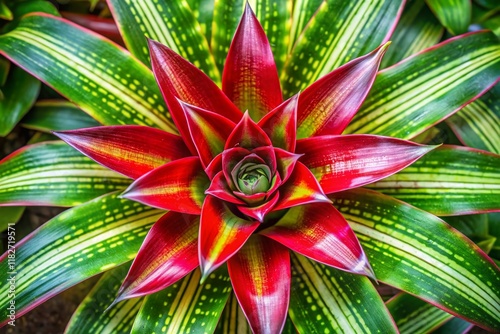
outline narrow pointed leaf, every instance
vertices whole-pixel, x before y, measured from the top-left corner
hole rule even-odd
[[[199,68],[216,82],[220,82],[220,74],[217,68],[213,57],[210,52],[208,43],[201,31],[201,28],[187,2],[163,0],[146,0],[138,1],[108,0],[111,9],[128,49],[145,64],[149,65],[150,61],[146,37],[166,45]]]
[[[500,44],[497,37],[490,32],[477,32],[456,37],[434,46],[387,69],[383,70],[378,74],[372,89],[361,108],[347,128],[346,133],[369,133],[409,139],[424,131],[436,123],[449,116],[479,96],[495,84],[500,76]]]
[[[258,125],[264,130],[271,140],[274,147],[283,149],[290,152],[294,152],[296,143],[297,113],[298,99],[300,95],[297,94],[280,105],[271,111],[258,122]]]
[[[234,37],[225,62],[222,80],[222,87],[225,94],[242,110],[248,110],[252,118],[257,121],[282,102],[282,97],[279,79],[271,48],[264,32],[248,3],[247,3],[241,20]]]
[[[297,113],[297,138],[305,138],[313,136],[341,134],[360,107],[371,87],[377,73],[380,62],[389,44],[384,44],[365,56],[356,59],[336,69],[315,82],[301,93]]]
[[[351,60],[367,54],[388,40],[402,8],[403,1],[378,0],[369,2],[361,1],[356,2],[337,0],[324,1],[297,41],[281,75],[283,86],[284,96],[288,97],[304,89],[323,76]]]
[[[219,334],[230,334],[235,333],[237,328],[239,334],[252,334],[250,327],[246,318],[234,294],[231,294],[227,302],[219,322],[216,329],[214,333]]]
[[[190,155],[180,136],[171,134],[158,129],[148,127],[127,125],[128,126],[107,126],[66,131],[54,133],[60,138],[79,151],[100,164],[129,177],[135,179],[158,167],[167,163]]]
[[[265,132],[250,117],[248,112],[246,112],[243,117],[233,130],[229,137],[227,139],[224,149],[228,150],[227,149],[235,147],[241,147],[249,150],[263,146],[272,146],[272,142]]]
[[[0,161],[0,205],[36,205],[59,206],[74,206],[104,194],[126,187],[130,184],[130,180],[95,163],[64,143],[57,141],[44,142],[23,147]]]
[[[0,37],[0,53],[59,92],[104,125],[127,124],[134,124],[158,127],[173,133],[177,131],[168,113],[152,74],[147,67],[132,57],[128,52],[102,37],[62,19],[44,14],[24,16],[16,29]],[[113,59],[112,64],[105,59]],[[52,67],[52,71],[45,70]]]
[[[80,128],[85,128],[98,126],[100,124],[74,104],[64,100],[43,100],[37,102],[27,115],[21,120],[21,125],[26,128],[45,132],[69,130]]]
[[[279,199],[279,192],[277,192],[259,206],[252,206],[254,207],[244,205],[238,206],[238,210],[245,215],[252,219],[254,219],[262,223],[266,215],[272,211],[275,207]]]
[[[471,0],[425,0],[443,26],[445,26],[451,34],[456,35],[467,32],[470,23],[472,12]]]
[[[212,24],[214,12],[214,0],[187,0],[190,8],[200,25],[201,30],[205,37],[208,42],[212,41],[211,40],[212,28]]]
[[[372,189],[379,191],[397,198],[437,215],[457,215],[495,211],[500,211],[500,203],[498,199],[500,195],[500,156],[492,153],[458,146],[443,146],[430,153],[400,172],[381,181],[368,185]]]
[[[77,334],[100,333],[104,334],[121,333],[130,333],[137,314],[142,304],[143,300],[139,298],[129,300],[114,307],[107,312],[104,312],[113,301],[119,288],[129,269],[129,265],[125,264],[105,273],[78,307],[69,322],[65,330],[65,334]]]
[[[381,69],[390,66],[412,55],[436,44],[440,41],[444,31],[444,29],[427,6],[424,0],[408,1],[401,17],[391,38],[393,47],[389,48],[384,57],[381,63]]]
[[[450,333],[465,334],[470,332],[470,331],[474,326],[474,325],[462,319],[458,318],[454,318],[449,321],[443,325],[433,332],[435,334],[446,334]]]
[[[424,146],[414,143],[393,138],[367,135],[346,135],[342,136],[324,136],[298,140],[297,145],[297,152],[305,154],[300,161],[309,168],[318,180],[325,194],[361,186],[389,176],[409,165],[434,148],[430,146]]]
[[[134,324],[131,334],[156,333],[164,332],[169,333],[212,333],[218,322],[231,291],[229,277],[226,270],[219,270],[209,276],[204,284],[200,285],[200,271],[196,270],[164,290],[151,295],[147,296]]]
[[[198,216],[184,214],[173,212],[168,212],[155,223],[149,232],[131,266],[129,271],[118,292],[115,303],[127,299],[154,293],[171,285],[192,271],[198,266],[197,249],[197,243],[199,220]]]
[[[302,333],[337,332],[362,333],[366,332],[399,333],[391,317],[373,285],[368,278],[343,272],[317,263],[298,255],[292,254],[292,284],[290,306],[289,312],[298,332]]]
[[[250,238],[242,249],[228,261],[228,268],[234,292],[254,333],[276,333],[281,331],[285,322],[289,303],[291,274],[289,253],[287,249],[274,241],[258,235],[254,235]]]
[[[277,165],[277,170],[280,174],[282,183],[286,182],[292,174],[293,171],[296,165],[298,160],[302,155],[298,154],[294,154],[287,151],[282,150],[278,148],[274,149],[276,155]]]
[[[484,328],[498,331],[500,327],[500,276],[498,268],[489,257],[468,239],[438,218],[426,212],[382,194],[364,189],[356,189],[329,196],[356,233],[367,255],[378,280],[414,295],[454,315],[462,317]]]
[[[256,221],[249,221],[236,216],[224,202],[212,196],[207,196],[203,205],[200,223],[199,246],[199,260],[203,279],[225,262],[239,250],[260,224]]]
[[[336,209],[330,203],[315,203],[292,208],[273,226],[260,232],[260,233],[281,243],[292,250],[316,261],[339,269],[357,274],[374,276],[366,257],[354,233],[348,223]]]
[[[197,157],[189,157],[174,161],[155,169],[136,180],[122,195],[124,198],[128,198],[142,203],[151,206],[163,209],[192,214],[200,214],[203,201],[205,197],[204,193],[209,184],[209,181]]]
[[[218,198],[224,201],[236,204],[245,204],[245,202],[234,196],[233,192],[230,188],[226,180],[223,172],[221,171],[215,175],[211,182],[210,186],[205,192],[208,196],[208,194]]]
[[[321,4],[322,4],[323,0],[296,0],[294,3],[292,17],[292,25],[290,34],[289,51],[290,51],[310,20],[314,18],[314,16]]]
[[[6,252],[0,259],[0,277],[5,283],[15,269],[17,282],[16,291],[16,316],[19,317],[57,294],[89,277],[113,268],[134,258],[150,226],[161,216],[161,212],[144,206],[138,203],[118,198],[113,194],[101,197],[77,207],[69,209],[51,220],[16,244],[16,261],[15,268],[9,267]],[[12,299],[8,295],[8,284],[1,284],[0,289],[0,326],[9,322],[7,307]]]
[[[489,151],[500,155],[500,84],[496,84],[494,87],[478,99],[468,105],[447,119],[447,123],[461,141],[463,143],[468,146]]]

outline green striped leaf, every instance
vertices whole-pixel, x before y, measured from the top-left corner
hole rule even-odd
[[[347,133],[368,133],[408,139],[412,138],[453,113],[485,91],[497,81],[500,75],[500,44],[497,37],[490,32],[469,33],[460,37],[450,39],[415,56],[408,58],[394,66],[379,72],[371,91],[357,114],[346,129]]]
[[[341,332],[354,333],[368,333],[372,332],[387,333],[398,333],[381,298],[368,278],[364,276],[350,274],[315,262],[299,255],[292,254],[292,284],[289,314],[298,331],[302,333],[337,333]]]
[[[290,34],[289,52],[290,51],[308,23],[314,15],[324,0],[295,0],[293,5],[292,24]]]
[[[210,333],[214,331],[231,291],[231,286],[227,270],[219,270],[209,275],[203,285],[200,284],[200,270],[196,269],[186,277],[164,290],[154,294],[146,296],[131,333],[141,334],[146,333]]]
[[[319,78],[351,60],[371,52],[381,44],[388,39],[396,21],[402,4],[402,0],[347,1],[337,0],[329,0],[323,2],[315,15],[306,28],[294,47],[291,56],[287,61],[281,77],[285,97],[288,97],[304,89]]]
[[[15,264],[9,263],[6,252],[0,259],[0,279],[5,283],[15,272],[16,286],[15,294],[16,316],[18,317],[57,294],[75,284],[98,273],[111,269],[134,258],[149,228],[164,212],[144,206],[138,203],[118,198],[116,194],[111,194],[96,199],[66,211],[51,220],[24,239],[15,245]],[[0,326],[8,321],[8,312],[7,307],[12,299],[8,294],[9,284],[1,284],[0,289]]]
[[[86,334],[90,333],[111,334],[129,334],[136,316],[142,304],[143,300],[139,298],[130,299],[116,305],[106,313],[105,311],[114,300],[121,284],[127,273],[129,268],[127,263],[105,273],[82,302],[77,309],[70,320],[66,328],[65,333],[70,334]]]
[[[447,123],[463,143],[468,146],[489,151],[500,155],[500,84],[496,84],[494,87],[478,99],[466,106],[446,120]]]
[[[131,180],[96,163],[64,143],[59,141],[44,142],[27,146],[15,152],[0,162],[0,205],[38,205],[61,206],[73,206],[82,203],[109,192],[125,188],[130,184]]]
[[[381,69],[390,66],[412,55],[438,43],[444,33],[444,29],[426,5],[424,0],[413,0],[408,2],[391,38],[392,43],[392,47],[389,48],[384,57],[381,64]]]
[[[154,126],[175,133],[175,127],[168,112],[151,71],[123,49],[102,37],[62,19],[44,14],[24,16],[16,29],[0,37],[0,52],[27,71],[58,91],[104,125],[125,124],[134,124]]]
[[[449,312],[464,318],[485,328],[500,331],[500,274],[497,266],[468,239],[435,216],[387,196],[364,189],[356,189],[329,196],[356,233],[369,259],[377,278],[382,282],[414,295]]]
[[[289,35],[291,23],[292,0],[248,0],[249,3],[265,32],[270,43],[276,64],[279,72],[281,70],[286,58],[290,41]],[[222,71],[224,64],[232,39],[242,15],[246,0],[215,0],[214,14],[212,32],[211,48],[216,60],[218,68]]]
[[[11,67],[8,73],[7,79],[4,85],[0,87],[3,98],[0,94],[0,136],[5,136],[10,133],[14,127],[28,111],[32,106],[39,94],[41,82],[18,67]]]
[[[449,333],[458,334],[462,334],[469,333],[469,332],[473,326],[474,325],[462,319],[458,318],[454,318],[449,321],[434,331],[433,330],[433,334],[451,334]]]
[[[477,213],[500,210],[500,156],[486,152],[458,146],[442,146],[429,153],[407,168],[387,178],[366,186],[373,189],[402,200],[434,214],[443,216],[448,215],[459,215],[471,213]]]
[[[156,0],[144,0],[140,1],[128,0],[108,0],[113,12],[116,21],[128,49],[145,64],[150,65],[149,51],[146,37],[157,41],[169,47],[199,68],[215,81],[220,82],[220,73],[215,65],[215,61],[209,50],[208,43],[194,14],[186,1]]]
[[[187,0],[192,12],[198,21],[200,25],[202,33],[205,35],[207,41],[211,41],[212,26],[214,7],[214,0]]]
[[[81,128],[92,127],[100,125],[99,123],[72,103],[64,100],[47,100],[43,101],[38,101],[30,112],[21,122],[21,126],[31,129],[45,132],[69,130]]]
[[[445,26],[451,34],[456,35],[467,32],[470,23],[472,11],[471,0],[426,0],[429,6],[443,26]]]

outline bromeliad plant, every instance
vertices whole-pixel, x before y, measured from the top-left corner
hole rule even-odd
[[[19,243],[15,266],[0,275],[16,270],[15,298],[9,297],[8,288],[0,288],[2,306],[14,299],[18,316],[82,279],[109,269],[70,322],[67,332],[98,332],[108,330],[123,332],[235,332],[247,326],[256,333],[340,331],[397,333],[396,325],[372,283],[378,279],[440,308],[429,311],[455,315],[490,330],[500,330],[499,268],[473,243],[435,216],[384,194],[388,193],[441,216],[498,211],[498,155],[456,146],[425,146],[409,140],[481,95],[500,78],[500,46],[496,36],[485,31],[452,38],[376,75],[403,4],[396,1],[294,3],[293,22],[290,26],[291,1],[262,1],[255,4],[263,26],[247,4],[230,45],[226,31],[218,23],[235,26],[239,2],[216,1],[213,19],[200,11],[195,22],[194,6],[181,1],[108,2],[110,6],[130,50],[145,63],[150,62],[159,90],[148,68],[109,41],[58,18],[44,14],[27,15],[14,30],[0,38],[0,49],[4,55],[62,93],[104,125],[54,133],[90,160],[58,141],[36,144],[11,154],[0,163],[0,200],[9,205],[71,205],[91,200],[62,213]],[[60,42],[56,37],[63,32],[69,41]],[[169,45],[150,40],[146,49],[145,35]],[[12,265],[4,254],[2,268]],[[205,37],[211,37],[214,59]],[[160,90],[167,104],[168,114],[160,99]],[[202,24],[213,20],[212,30]],[[465,183],[473,191],[462,192]],[[326,23],[337,17],[336,26]],[[130,268],[121,265],[133,259]],[[125,280],[116,286],[116,276]]]

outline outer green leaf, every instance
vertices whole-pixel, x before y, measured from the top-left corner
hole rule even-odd
[[[383,333],[398,333],[386,308],[377,291],[367,277],[351,274],[317,263],[299,255],[292,255],[292,284],[289,314],[298,331],[302,333],[335,333],[339,332],[360,333],[378,332]]]
[[[487,329],[500,331],[500,273],[498,268],[476,245],[438,218],[430,214],[387,196],[363,189],[358,189],[336,194],[330,196],[356,233],[368,256],[377,278],[381,281],[425,300],[455,315],[462,317]]]
[[[13,14],[13,20],[7,24],[2,28],[2,34],[16,28],[21,18],[25,15],[36,12],[45,13],[56,16],[60,16],[60,15],[54,4],[48,1],[44,0],[31,0],[27,1],[15,1],[10,4]]]
[[[131,299],[117,305],[106,312],[106,310],[113,301],[120,286],[127,273],[129,265],[125,264],[105,273],[79,306],[70,320],[64,333],[75,334],[79,333],[84,334],[93,333],[108,334],[129,334],[136,316],[142,304],[143,300],[140,298]]]
[[[472,9],[471,0],[426,0],[429,6],[432,10],[443,26],[445,26],[451,34],[456,35],[467,32],[468,27],[470,23]]]
[[[145,64],[150,65],[149,51],[146,37],[166,45],[192,63],[218,83],[220,80],[220,74],[215,65],[215,61],[209,50],[208,44],[194,15],[186,1],[156,0],[108,0],[108,1],[128,49]]]
[[[387,40],[394,28],[394,24],[402,8],[402,0],[347,1],[337,0],[329,0],[323,2],[314,17],[308,25],[292,50],[292,55],[287,61],[281,77],[285,98],[292,95],[305,88],[322,76],[353,59],[366,54],[370,52]]]
[[[100,124],[87,114],[70,102],[62,100],[47,100],[37,102],[34,107],[26,117],[21,122],[22,126],[27,128],[45,132],[69,130],[74,129],[99,126]]]
[[[89,277],[117,266],[134,258],[149,228],[164,213],[128,200],[117,198],[116,194],[107,195],[66,211],[51,220],[17,244],[15,252],[15,264],[8,262],[6,252],[0,259],[0,279],[5,283],[15,270],[16,278],[15,303],[18,317],[62,291]],[[1,284],[0,289],[0,326],[8,321],[8,312],[7,307],[12,299],[8,295],[9,284]]]
[[[11,66],[11,65],[10,61],[9,61],[3,57],[0,56],[0,87],[5,85]],[[3,100],[4,97],[2,92],[0,88],[0,100]]]
[[[163,332],[174,333],[210,333],[214,331],[231,291],[231,286],[227,270],[219,270],[209,275],[204,284],[200,285],[201,274],[199,268],[181,280],[162,291],[147,296],[131,331],[138,334]]]
[[[23,213],[24,213],[25,207],[21,206],[14,206],[10,207],[0,207],[0,232],[7,230],[9,226],[12,226],[17,223],[20,219]]]
[[[450,126],[457,136],[465,145],[481,149],[500,154],[500,84],[496,84],[494,87],[478,99],[466,106],[447,120],[447,124]]]
[[[89,31],[79,27],[63,19],[41,14],[39,15],[28,15],[23,18],[16,29],[0,37],[0,52],[25,69],[61,93],[98,121],[105,125],[124,124],[134,124],[155,126],[174,133],[177,132],[168,113],[152,73],[148,68],[140,63],[127,52],[111,42]]]
[[[324,0],[295,0],[293,6],[292,23],[290,35],[289,51],[290,51],[308,23],[314,15]]]
[[[461,108],[493,85],[500,76],[500,44],[497,37],[490,32],[477,32],[450,39],[421,53],[407,59],[394,66],[379,72],[371,91],[360,110],[346,129],[347,133],[369,133],[401,138],[410,139]]]
[[[291,24],[291,20],[292,0],[248,0],[249,3],[265,32],[270,43],[278,70],[280,71],[285,61],[290,41],[289,33]],[[222,71],[229,47],[241,17],[246,1],[244,0],[215,0],[214,15],[212,29],[212,35],[211,48],[216,60],[218,68]]]
[[[8,20],[12,20],[13,18],[13,14],[11,10],[5,5],[4,1],[0,1],[0,18],[3,19]]]
[[[407,4],[400,20],[397,25],[395,30],[391,38],[392,46],[388,50],[383,58],[381,68],[385,68],[398,62],[439,42],[444,32],[444,28],[440,24],[426,5],[424,0],[410,0]]]
[[[200,24],[201,30],[205,36],[207,41],[211,40],[212,29],[212,25],[214,10],[214,0],[187,0],[191,10],[197,19]]]
[[[467,236],[474,241],[475,237],[487,237],[489,233],[488,214],[476,214],[474,215],[465,215],[450,217],[446,217],[445,221],[458,230],[463,233]]]
[[[15,67],[10,69],[5,85],[1,89],[4,98],[0,98],[0,136],[6,136],[29,110],[35,101],[39,93],[41,84],[40,81],[30,75],[18,67]]]
[[[464,334],[469,332],[469,331],[473,326],[474,325],[462,319],[458,318],[454,318],[449,321],[439,328],[437,330],[433,331],[433,334],[448,334],[452,333],[457,334]]]
[[[437,215],[456,215],[494,211],[500,211],[500,160],[500,156],[486,152],[463,147],[446,145],[436,149],[399,173],[367,186],[368,187],[397,198]]]
[[[0,162],[0,205],[34,205],[71,206],[79,204],[109,192],[124,188],[130,184],[130,179],[99,165],[64,143],[59,141],[51,141],[27,146],[15,152]]]

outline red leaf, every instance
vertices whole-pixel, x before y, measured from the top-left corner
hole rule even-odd
[[[203,201],[205,196],[204,191],[208,187],[209,181],[202,167],[198,157],[187,157],[164,165],[146,174],[132,183],[129,187],[121,196],[150,206],[173,211],[191,214],[200,214]]]
[[[205,169],[205,172],[209,178],[210,179],[212,180],[215,176],[216,174],[222,170],[222,154],[220,154],[215,157]]]
[[[153,293],[163,289],[174,283],[186,275],[198,266],[197,244],[199,224],[199,216],[188,215],[172,212],[168,212],[154,224],[145,239],[123,283],[113,304],[125,299],[141,296]]]
[[[332,135],[341,134],[358,110],[370,90],[376,75],[381,60],[389,44],[386,43],[365,56],[359,57],[340,67],[323,77],[304,90],[300,97],[298,105],[298,122],[297,137],[302,138],[323,135]]]
[[[254,120],[260,120],[263,116],[276,107],[282,102],[282,97],[278,74],[271,49],[265,33],[247,2],[245,10],[235,34],[227,56],[222,79],[222,84],[223,90],[230,99],[243,111],[248,110]]]
[[[323,191],[327,194],[357,187],[380,180],[397,172],[409,165],[434,148],[436,146],[425,146],[408,141],[394,138],[371,135],[345,135],[341,136],[323,136],[297,140],[297,151],[305,154],[300,160],[309,168],[319,181]]]
[[[255,219],[260,222],[263,222],[266,214],[272,211],[278,201],[279,197],[279,192],[277,192],[263,204],[259,206],[249,207],[251,206],[238,206],[239,211],[249,217]]]
[[[212,272],[225,262],[239,250],[260,224],[254,221],[249,221],[241,218],[232,213],[226,204],[215,197],[207,196],[203,205],[201,217],[199,239],[199,259],[202,275],[202,281]]]
[[[286,319],[289,304],[291,275],[289,251],[278,243],[259,235],[253,235],[239,252],[229,259],[228,268],[234,292],[251,328],[254,333],[281,333]]]
[[[275,152],[277,164],[277,169],[280,174],[283,183],[287,181],[294,169],[298,159],[303,155],[299,154],[294,154],[284,150],[275,147]]]
[[[237,147],[245,148],[250,150],[258,147],[265,146],[272,146],[272,142],[264,131],[249,117],[248,112],[244,113],[243,117],[233,130],[226,142],[225,149]]]
[[[54,134],[79,151],[102,165],[129,177],[135,179],[164,164],[191,155],[180,136],[174,135],[158,129],[142,126],[125,125],[127,126],[105,126],[67,131],[54,132]]]
[[[177,100],[178,99],[198,107],[214,112],[223,116],[234,122],[238,122],[241,118],[242,114],[239,110],[226,96],[213,81],[200,70],[183,58],[167,47],[155,41],[149,40],[149,46],[151,58],[152,68],[161,91],[166,101],[172,117],[184,140],[193,154],[197,154],[192,141],[184,114]]]
[[[212,180],[209,188],[205,192],[206,194],[211,195],[225,201],[230,202],[236,204],[244,204],[246,203],[239,199],[234,196],[232,190],[230,189],[223,172],[219,172]]]
[[[291,208],[275,225],[260,232],[260,233],[277,241],[294,251],[310,258],[315,261],[340,269],[357,274],[362,274],[374,278],[374,274],[356,236],[346,220],[331,204],[321,203],[314,203]]]

